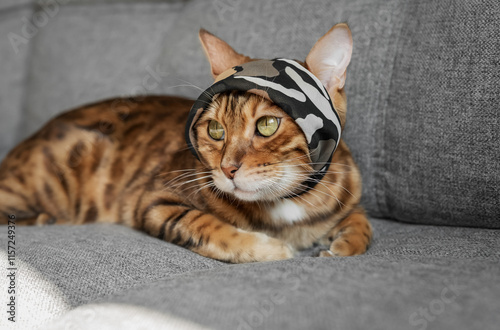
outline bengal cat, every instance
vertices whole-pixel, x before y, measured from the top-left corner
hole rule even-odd
[[[359,203],[361,188],[360,175],[348,148],[342,140],[338,142],[328,170],[310,186],[304,184],[315,170],[306,132],[281,108],[258,93],[227,91],[214,96],[192,128],[190,145],[185,141],[185,126],[194,101],[171,96],[149,96],[141,99],[125,98],[109,100],[85,106],[59,115],[11,151],[0,166],[0,221],[5,224],[10,215],[15,215],[18,224],[83,224],[97,222],[121,223],[210,258],[235,263],[290,259],[296,251],[309,247],[318,242],[330,247],[319,256],[348,256],[365,253],[372,236],[371,227]],[[320,80],[338,114],[342,128],[345,122],[346,104],[344,85],[352,50],[351,32],[346,24],[337,24],[314,45],[304,62],[297,62]],[[216,80],[229,69],[255,60],[237,53],[226,42],[201,29],[199,36]]]

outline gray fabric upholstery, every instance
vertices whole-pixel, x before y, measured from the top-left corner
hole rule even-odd
[[[96,302],[93,308],[100,303],[118,305],[136,305],[189,320],[214,329],[367,329],[405,329],[420,328],[426,323],[430,329],[472,329],[480,323],[482,329],[496,329],[498,322],[497,306],[500,280],[491,272],[491,268],[499,271],[498,264],[493,262],[460,262],[453,266],[445,266],[432,262],[415,262],[389,261],[376,257],[360,257],[351,259],[305,259],[284,263],[268,263],[220,269],[147,284]],[[84,306],[72,313],[72,318],[89,309]],[[420,309],[427,309],[430,321],[425,322],[424,312],[420,314]],[[475,277],[470,276],[470,268],[479,273]]]
[[[44,227],[18,227],[18,257],[33,268],[43,274],[48,281],[57,285],[65,297],[65,301],[71,306],[76,306],[94,300],[98,297],[122,290],[146,282],[153,282],[159,279],[173,276],[192,271],[204,270],[222,265],[224,263],[202,257],[187,250],[151,237],[144,233],[132,230],[123,226],[103,224],[105,225],[73,226],[64,226],[52,228]]]
[[[376,190],[383,193],[378,199],[381,214],[402,220],[422,223],[500,227],[500,129],[500,118],[499,113],[500,91],[498,87],[500,76],[500,40],[498,18],[500,14],[499,1],[449,1],[410,1],[405,9],[405,22],[397,43],[398,52],[393,60],[390,90],[381,114],[376,139],[380,142],[376,159],[379,171],[375,174],[377,183]]]
[[[26,7],[27,7],[35,1],[33,0],[5,0],[0,3],[0,10],[11,9],[17,10],[18,9],[23,5]],[[29,16],[30,15],[26,16],[29,17]]]
[[[153,72],[157,72],[157,62],[166,46],[164,38],[175,21],[181,7],[181,3],[145,3],[137,2],[132,4],[114,3],[100,3],[89,6],[69,5],[60,8],[60,12],[39,33],[36,40],[37,44],[33,51],[27,88],[28,91],[24,116],[30,119],[24,121],[19,138],[39,128],[47,119],[64,110],[78,105],[113,96],[129,96],[148,93],[163,93],[159,88],[146,88],[154,86],[149,81],[145,88],[142,80]],[[67,33],[69,26],[73,32]],[[162,78],[161,71],[158,75]]]
[[[422,224],[500,228],[499,75],[500,41],[499,31],[500,2],[493,0],[416,0],[335,0],[292,1],[282,0],[228,1],[46,0],[7,0],[0,5],[0,160],[14,144],[31,134],[56,113],[97,99],[142,94],[175,94],[194,98],[211,83],[208,65],[196,35],[201,26],[224,39],[239,52],[261,58],[285,56],[303,60],[316,40],[335,23],[347,20],[353,33],[354,50],[346,85],[349,105],[347,127],[344,135],[363,173],[363,204],[372,216]],[[367,255],[349,258],[311,258],[321,247],[302,252],[298,258],[281,262],[232,265],[214,261],[124,227],[98,224],[82,226],[26,227],[16,228],[18,329],[38,328],[53,329],[202,329],[498,329],[500,298],[500,231],[491,229],[415,225],[373,219],[375,238]],[[15,51],[8,36],[14,33],[23,36],[26,20],[44,16],[43,3],[66,3]],[[0,227],[2,271],[0,290],[6,290],[6,227]],[[0,319],[0,328],[12,329],[4,314]],[[149,76],[156,84],[143,84]]]
[[[77,328],[92,329],[79,324],[82,317],[91,315],[99,322],[106,320],[116,328],[121,320],[114,319],[109,307],[140,308],[134,312],[147,311],[156,315],[168,316],[170,321],[180,320],[217,329],[235,329],[242,323],[242,328],[293,329],[365,329],[368,323],[371,329],[411,329],[410,316],[421,308],[433,309],[436,319],[429,323],[429,329],[473,329],[475,324],[487,325],[500,321],[500,316],[496,312],[500,290],[500,230],[410,225],[372,219],[375,231],[374,243],[366,255],[349,258],[317,258],[305,257],[279,262],[231,265],[212,260],[122,226],[101,224],[78,226],[17,227],[18,258],[23,264],[17,273],[25,275],[17,281],[19,306],[36,304],[40,314],[52,312],[46,317],[62,328],[71,324]],[[49,307],[27,300],[41,297],[29,295],[28,291],[46,290],[46,281],[53,287],[46,299],[54,303]],[[6,246],[7,232],[4,226],[0,231],[0,245]],[[56,317],[78,306],[82,306],[60,319]],[[447,292],[441,297],[443,289],[450,287],[458,292]],[[418,315],[412,322],[419,322],[423,317]],[[127,323],[132,329],[140,323]]]
[[[19,329],[29,329],[33,326],[39,325],[77,306],[91,302],[99,298],[146,283],[153,283],[157,280],[221,266],[223,263],[200,256],[180,247],[153,238],[143,233],[118,225],[96,224],[87,226],[17,227],[15,233],[16,249],[17,325]],[[0,233],[2,268],[6,269],[7,226],[1,226]],[[3,288],[7,288],[5,273],[0,282]],[[7,322],[6,318],[2,317],[0,322]]]
[[[2,31],[2,36],[0,39],[0,142],[0,159],[3,159],[6,154],[15,144],[19,126],[22,120],[22,109],[24,105],[25,89],[25,77],[28,70],[29,50],[24,43],[20,44],[17,53],[11,45],[9,33],[15,33],[20,35],[24,22],[20,19],[23,17],[30,17],[33,13],[32,9],[27,6],[21,6],[14,9],[0,7],[0,31]]]

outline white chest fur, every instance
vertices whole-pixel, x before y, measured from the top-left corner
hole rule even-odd
[[[302,206],[297,204],[291,200],[287,199],[284,199],[276,203],[272,207],[268,208],[272,219],[277,222],[283,222],[291,224],[302,220],[306,218],[307,214],[305,208]]]

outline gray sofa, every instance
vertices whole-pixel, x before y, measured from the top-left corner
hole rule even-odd
[[[363,201],[374,227],[374,240],[366,255],[344,258],[315,258],[310,250],[288,261],[233,265],[211,260],[125,227],[103,224],[76,226],[16,227],[15,287],[16,323],[9,322],[4,309],[8,301],[7,227],[0,228],[2,329],[389,329],[498,329],[500,324],[500,222],[500,3],[496,0],[415,0],[211,1],[53,0],[49,1],[11,0],[0,3],[0,159],[17,143],[61,111],[103,98],[144,94],[174,94],[195,98],[211,81],[209,68],[196,36],[201,26],[227,41],[238,51],[254,57],[269,58],[280,56],[303,59],[315,41],[337,22],[348,21],[353,32],[354,52],[347,79],[348,119],[345,137],[363,173]]]

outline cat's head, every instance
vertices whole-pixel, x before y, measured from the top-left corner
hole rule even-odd
[[[215,185],[220,191],[246,201],[274,200],[299,193],[307,188],[318,168],[311,155],[310,145],[311,139],[296,121],[268,97],[267,93],[236,91],[226,91],[209,96],[205,107],[190,130],[190,140],[200,160],[206,167]],[[343,88],[346,76],[346,69],[350,61],[352,49],[352,40],[350,30],[346,24],[337,24],[313,46],[304,63],[294,64],[300,66],[299,70],[306,69],[317,77],[326,90],[338,116],[338,135],[345,122],[346,98]],[[210,63],[213,75],[216,81],[226,78],[231,68],[253,62],[245,65],[251,72],[254,59],[237,53],[225,42],[204,30],[200,30],[200,39]]]

